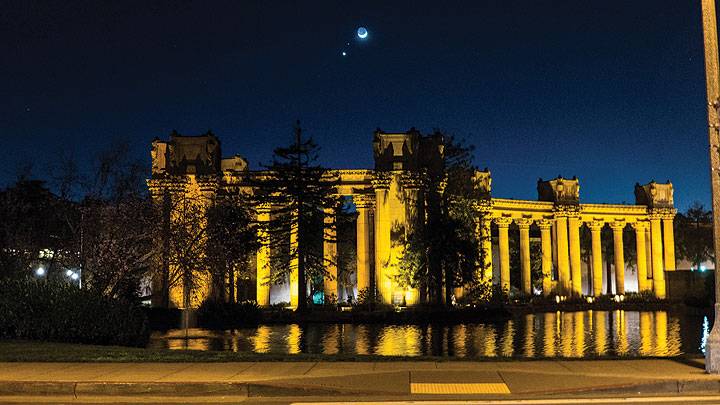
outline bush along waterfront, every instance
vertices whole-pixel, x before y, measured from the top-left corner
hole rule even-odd
[[[336,304],[308,304],[307,311],[300,313],[292,310],[289,303],[280,303],[264,308],[260,307],[253,301],[238,303],[230,303],[207,300],[197,309],[197,326],[208,329],[233,329],[264,324],[323,323],[401,324],[447,323],[454,324],[503,321],[519,314],[562,311],[611,310],[664,310],[688,306],[684,302],[658,299],[651,293],[627,293],[623,295],[603,295],[598,297],[553,295],[545,296],[520,294],[514,291],[509,293],[487,283],[486,287],[467,290],[454,306],[439,307],[429,304],[406,307],[381,304],[369,291],[360,291],[357,300]]]
[[[80,289],[66,282],[49,280],[28,279],[5,280],[0,300],[0,337],[5,338],[105,345],[116,345],[144,347],[148,342],[150,331],[148,327],[147,317],[138,304],[104,296],[94,290]]]

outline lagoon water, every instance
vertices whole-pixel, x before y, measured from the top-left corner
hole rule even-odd
[[[615,311],[556,312],[520,315],[502,322],[452,325],[435,324],[419,325],[340,324],[262,325],[235,330],[219,331],[194,329],[184,330],[173,330],[153,335],[149,344],[151,348],[186,349],[285,354],[303,353],[318,354],[370,354],[390,356],[417,356],[426,355],[463,358],[508,357],[530,358],[623,356],[632,357],[655,356],[672,356],[704,353],[704,343],[711,326],[711,320],[706,315],[663,311]]]

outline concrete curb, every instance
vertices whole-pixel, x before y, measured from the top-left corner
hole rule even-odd
[[[118,382],[90,382],[84,381],[68,382],[10,381],[0,381],[0,396],[12,397],[33,396],[68,396],[79,398],[120,396],[131,397],[151,396],[156,397],[234,397],[238,398],[261,397],[328,397],[348,395],[358,395],[406,396],[410,393],[390,392],[376,392],[364,389],[325,387],[313,387],[267,382],[240,382],[236,383],[206,382],[140,382],[136,383]],[[575,389],[555,390],[536,392],[511,393],[519,396],[536,395],[549,396],[575,394],[619,394],[632,395],[653,394],[720,393],[720,380],[697,379],[699,380],[662,380],[654,382],[631,383],[624,385],[585,387]]]
[[[104,382],[44,382],[22,381],[2,381],[0,385],[0,396],[47,396],[66,395],[76,397],[130,396],[215,397],[219,396],[248,397],[333,396],[353,394],[373,394],[365,390],[339,389],[265,383],[246,383],[187,382],[149,383]]]
[[[617,386],[591,388],[574,391],[579,393],[584,392],[590,393],[637,394],[645,394],[668,393],[679,394],[703,392],[706,393],[720,393],[720,380],[699,379],[693,380],[663,380],[655,382],[647,382]]]

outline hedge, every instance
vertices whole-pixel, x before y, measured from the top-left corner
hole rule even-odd
[[[138,304],[125,302],[109,298],[90,290],[82,290],[73,285],[60,281],[29,279],[20,280],[3,280],[0,290],[0,337],[48,341],[109,345],[116,345],[144,347],[148,341],[150,333],[146,316]]]

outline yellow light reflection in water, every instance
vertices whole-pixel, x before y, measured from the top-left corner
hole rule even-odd
[[[640,342],[639,353],[642,355],[649,355],[653,354],[653,330],[652,326],[653,322],[652,315],[650,312],[640,312],[639,319],[639,324]]]
[[[627,326],[626,322],[625,311],[621,310],[616,310],[613,314],[615,319],[616,341],[616,355],[627,355],[629,352],[629,346],[627,332]]]
[[[420,329],[415,326],[405,326],[403,327],[387,327],[382,330],[379,337],[377,346],[376,353],[381,355],[392,356],[400,355],[415,356],[419,355]]]
[[[337,325],[330,325],[325,332],[322,338],[322,348],[324,354],[335,354],[339,353],[339,349],[340,329],[344,325],[335,324]]]
[[[485,325],[477,325],[475,332],[475,347],[477,348],[477,352],[482,356],[487,357],[493,357],[497,356],[497,332],[495,326]]]
[[[669,322],[668,333],[668,355],[671,356],[678,355],[682,354],[682,349],[681,344],[682,342],[680,332],[680,322],[678,318],[672,317]]]
[[[200,350],[204,351],[209,349],[209,345],[210,339],[204,338],[190,338],[188,339],[169,339],[167,347],[168,349],[177,350]]]
[[[250,338],[254,348],[254,352],[259,353],[268,353],[270,350],[270,338],[272,331],[269,326],[259,326],[256,331],[255,335]]]
[[[668,327],[667,312],[663,311],[656,311],[655,314],[655,325],[656,343],[656,347],[655,354],[661,356],[667,356],[669,351],[668,348]]]
[[[578,357],[583,357],[585,350],[585,312],[575,312],[573,318],[573,323],[575,339],[575,355]]]
[[[502,356],[510,357],[513,356],[514,350],[514,334],[515,330],[513,321],[509,320],[506,325],[503,333],[502,340]]]
[[[393,325],[351,325],[335,324],[313,325],[302,328],[298,325],[266,325],[235,331],[222,332],[191,328],[186,339],[184,330],[174,330],[153,335],[149,347],[174,349],[251,351],[257,353],[298,353],[306,351],[335,355],[340,353],[375,354],[394,356],[441,355],[455,357],[482,356],[562,357],[605,356],[612,354],[622,356],[672,356],[682,354],[683,349],[693,353],[693,347],[683,345],[680,327],[682,318],[665,311],[602,311],[554,312],[539,314],[529,314],[501,323],[441,326]]]
[[[561,347],[560,349],[563,357],[572,357],[574,352],[573,348],[573,344],[574,336],[572,328],[573,328],[573,314],[569,312],[560,314],[561,322],[559,326],[558,331],[560,335],[561,343]]]
[[[554,357],[556,353],[555,348],[555,322],[556,314],[548,312],[548,313],[543,314],[544,320],[544,355],[547,357]]]
[[[608,326],[607,322],[608,312],[604,311],[594,311],[593,315],[594,319],[594,326],[593,331],[595,338],[595,351],[597,355],[605,355],[607,351],[607,346]]]
[[[532,314],[526,314],[525,317],[525,343],[524,341],[525,355],[527,357],[535,357],[535,346],[534,341],[535,337],[534,322],[535,316]]]
[[[467,335],[467,326],[463,324],[452,327],[453,334],[452,335],[452,339],[455,356],[462,357],[466,357],[467,355],[466,345]]]
[[[369,334],[368,327],[364,325],[359,325],[355,327],[355,352],[358,354],[370,354],[369,343]]]
[[[301,352],[300,347],[302,336],[302,332],[300,326],[295,324],[289,326],[286,340],[287,346],[287,353],[292,354],[296,354]]]

